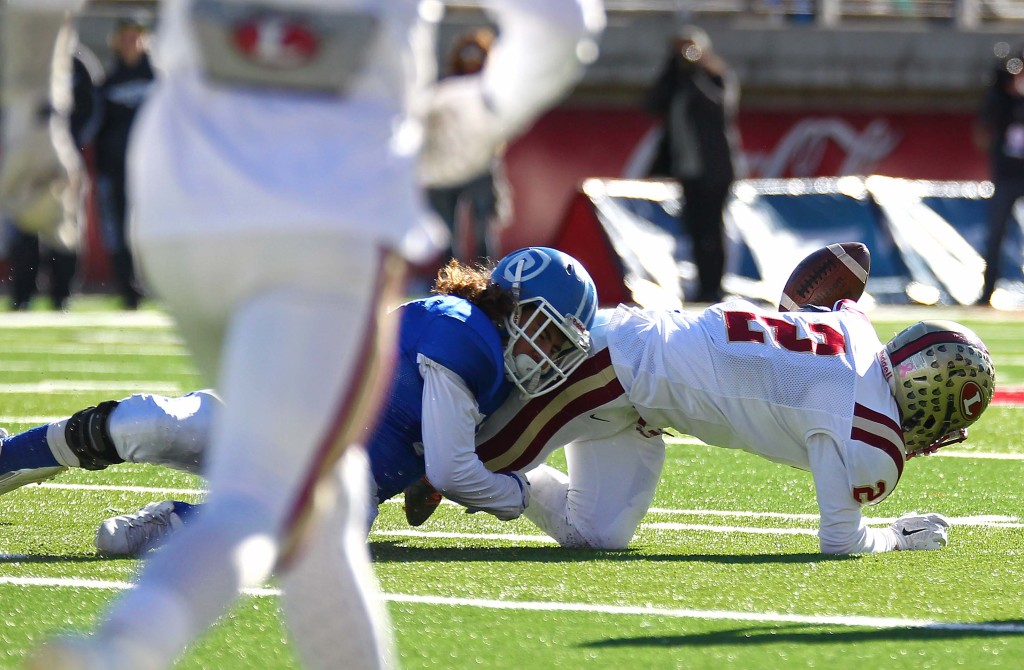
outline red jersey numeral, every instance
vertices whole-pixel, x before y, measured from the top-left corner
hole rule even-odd
[[[748,342],[765,343],[767,334],[781,347],[789,351],[801,353],[811,353],[817,355],[837,355],[846,351],[845,338],[841,332],[823,323],[808,323],[807,327],[812,332],[822,336],[822,342],[806,337],[800,337],[795,324],[784,319],[747,312],[724,312],[727,335],[730,342]],[[755,329],[751,327],[756,322],[765,329]]]
[[[868,485],[853,487],[852,492],[854,500],[861,504],[866,504],[876,500],[885,494],[887,487],[885,480],[880,480],[873,486]]]

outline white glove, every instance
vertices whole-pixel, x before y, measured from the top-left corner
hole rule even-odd
[[[892,523],[890,527],[895,533],[901,550],[937,550],[947,545],[949,522],[944,516],[934,513],[922,515],[912,512],[900,517]]]
[[[522,515],[529,504],[530,498],[530,484],[528,479],[524,476],[518,473],[501,473],[505,476],[512,478],[519,486],[522,496],[521,504],[516,508],[509,507],[498,510],[496,509],[488,509],[477,507],[467,507],[465,511],[468,515],[481,511],[488,512],[500,520],[507,521],[515,519]]]
[[[425,117],[425,135],[419,161],[420,179],[425,187],[444,187],[462,184],[489,171],[499,149],[512,131],[487,104],[480,75],[463,75],[440,80],[432,92]]]

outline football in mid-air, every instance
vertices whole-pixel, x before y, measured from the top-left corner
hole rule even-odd
[[[843,299],[858,300],[863,294],[870,270],[870,252],[864,244],[858,242],[833,243],[812,253],[801,261],[793,271],[785,284],[779,305],[779,311],[792,311],[807,305],[830,307],[837,301]]]

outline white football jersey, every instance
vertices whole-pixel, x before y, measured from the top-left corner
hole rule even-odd
[[[422,117],[436,73],[435,30],[443,4],[417,0],[271,0],[261,3],[244,0],[186,0],[164,3],[153,60],[160,74],[135,128],[131,149],[132,187],[138,207],[138,235],[149,240],[202,234],[280,231],[286,234],[339,231],[381,242],[413,260],[428,260],[445,237],[441,225],[428,216],[418,183],[417,162],[422,142]],[[507,114],[534,117],[539,111],[536,90],[566,90],[581,63],[570,69],[553,45],[573,44],[586,33],[577,0],[504,0],[485,4],[504,35],[484,70],[495,82],[495,97],[508,104]]]
[[[714,446],[740,449],[813,473],[821,520],[821,550],[836,554],[891,550],[897,542],[891,532],[868,528],[860,517],[860,507],[882,501],[897,485],[905,462],[898,410],[876,355],[883,347],[868,319],[851,304],[845,302],[837,311],[781,313],[763,310],[745,301],[736,301],[710,307],[702,312],[645,312],[629,307],[600,311],[592,332],[596,352],[557,390],[528,402],[512,397],[483,424],[477,438],[477,453],[491,470],[528,470],[542,463],[552,451],[567,445],[634,444],[638,454],[644,453],[638,440],[661,443],[661,429],[672,428]],[[602,481],[590,482],[577,480],[570,465],[570,495],[601,487],[600,500],[618,496],[624,501],[641,495],[615,472],[601,474],[591,465],[588,476]],[[654,486],[650,479],[636,486]]]
[[[825,433],[852,453],[868,449],[855,460],[874,463],[857,486],[872,487],[854,494],[874,503],[892,491],[903,467],[904,453],[898,410],[877,355],[884,348],[868,319],[849,303],[834,312],[777,312],[764,310],[744,301],[730,301],[696,314],[681,312],[645,312],[620,306],[609,323],[609,346],[616,373],[632,403],[651,426],[670,427],[715,446],[742,449],[780,463],[811,470],[807,446],[810,436]]]

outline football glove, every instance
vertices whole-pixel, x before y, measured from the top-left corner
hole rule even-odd
[[[425,476],[404,490],[404,504],[403,508],[409,525],[416,527],[422,525],[436,510],[442,501],[443,497],[430,483]]]
[[[490,168],[501,146],[511,132],[489,105],[479,75],[463,75],[440,80],[433,90],[425,116],[424,141],[419,160],[420,179],[426,187],[447,187],[462,184],[487,172]]]
[[[950,523],[944,516],[934,513],[922,515],[912,512],[900,517],[892,523],[890,527],[895,533],[901,550],[937,550],[947,545],[948,538],[948,530]]]

